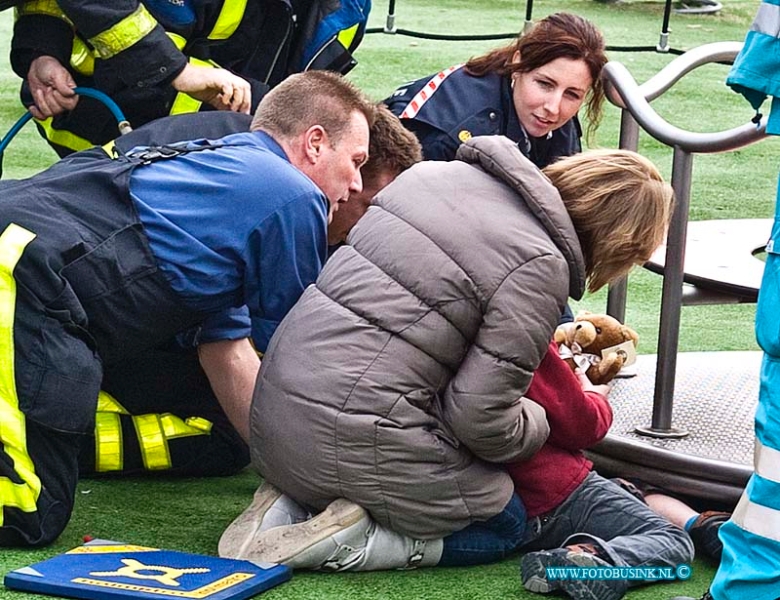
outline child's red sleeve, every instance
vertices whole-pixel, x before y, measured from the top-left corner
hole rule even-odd
[[[606,397],[594,392],[584,392],[578,380],[567,363],[559,357],[556,343],[551,343],[546,354],[534,374],[526,396],[539,404],[545,409],[550,429],[548,442],[562,448],[573,450],[585,449],[600,441],[607,434],[612,423],[612,411]]]

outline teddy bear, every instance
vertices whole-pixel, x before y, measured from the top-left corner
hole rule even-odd
[[[558,346],[561,357],[574,369],[579,366],[586,374],[593,384],[598,385],[610,382],[622,368],[635,360],[635,349],[638,342],[638,336],[636,332],[609,315],[593,313],[589,311],[580,311],[572,322],[559,325],[554,334],[554,339]]]

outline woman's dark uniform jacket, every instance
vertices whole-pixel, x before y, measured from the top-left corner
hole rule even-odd
[[[580,152],[582,132],[577,117],[572,119],[546,138],[529,138],[521,127],[513,105],[509,78],[492,73],[479,77],[469,74],[463,66],[457,66],[401,86],[384,102],[421,141],[425,160],[453,160],[459,145],[472,137],[484,135],[504,135],[517,142],[520,149],[540,169],[558,158]]]

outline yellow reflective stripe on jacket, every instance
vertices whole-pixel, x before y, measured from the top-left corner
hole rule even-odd
[[[210,434],[213,424],[206,419],[199,417],[191,417],[185,420],[168,413],[158,415],[154,414],[132,417],[144,461],[145,468],[149,470],[170,469],[172,465],[167,442],[172,439]],[[100,394],[117,403],[108,410],[99,410],[96,415],[95,440],[95,470],[102,473],[123,470],[124,465],[122,425],[120,415],[128,415],[127,411],[105,392]]]
[[[74,36],[70,60],[71,66],[80,73],[86,76],[90,76],[94,74],[94,65],[97,52],[92,50],[78,35]],[[177,34],[170,32],[165,32],[174,43],[177,49],[181,51],[183,50],[187,42],[185,38]]]
[[[178,50],[182,51],[186,45],[187,41],[184,37],[178,34],[171,32],[166,32],[167,35],[171,40],[174,44]]]
[[[84,76],[90,76],[94,74],[95,59],[92,51],[80,37],[74,35],[70,60],[71,67]]]
[[[197,417],[189,418],[185,421],[174,415],[168,413],[158,414],[137,415],[132,417],[142,455],[145,469],[150,470],[159,470],[170,469],[172,465],[168,444],[168,440],[176,438],[210,434],[212,424],[205,419]]]
[[[123,467],[123,440],[120,414],[116,412],[97,412],[96,416],[95,435],[95,472],[102,472],[121,471]]]
[[[88,140],[77,135],[69,131],[56,129],[52,125],[52,117],[42,120],[35,119],[36,123],[44,130],[45,136],[49,141],[63,147],[68,148],[74,151],[79,151],[91,148],[95,145]]]
[[[229,38],[235,31],[243,18],[246,7],[247,0],[224,0],[220,13],[212,30],[207,37],[213,40],[223,40]]]
[[[338,41],[347,49],[350,49],[359,28],[359,24],[355,24],[354,26],[350,27],[339,32],[337,36]]]
[[[15,384],[14,325],[16,298],[16,285],[13,272],[27,245],[36,237],[34,233],[12,223],[0,234],[0,366],[0,439],[5,455],[12,461],[14,470],[23,483],[17,483],[6,477],[0,477],[0,526],[3,525],[4,506],[12,506],[29,513],[36,512],[36,503],[41,491],[41,483],[27,450],[26,433],[26,421],[24,415],[20,410]]]
[[[137,10],[117,24],[93,37],[89,41],[101,58],[108,59],[136,43],[151,32],[158,23],[141,3]],[[207,37],[212,40],[222,40],[227,39],[235,32],[242,20],[246,9],[247,0],[225,0],[213,28]],[[39,0],[43,2],[49,2],[52,0]]]
[[[101,390],[98,397],[95,429],[94,433],[95,441],[95,472],[102,472],[121,471],[123,467],[123,439],[120,415],[126,415],[130,414],[115,398],[106,392]]]
[[[89,39],[90,43],[95,49],[99,57],[103,59],[108,59],[135,44],[151,32],[158,23],[143,5],[139,4],[138,9],[108,29]]]
[[[189,427],[191,433],[188,435],[203,435],[210,434],[213,426],[213,423],[202,417],[191,417],[185,420],[185,424]]]
[[[101,147],[108,156],[113,159],[118,158],[119,152],[116,146],[116,140],[112,140],[101,146]]]
[[[15,7],[15,14],[16,18],[28,15],[47,15],[72,23],[61,9],[55,0],[28,0]]]
[[[173,115],[178,114],[198,112],[202,104],[202,102],[183,92],[178,92],[172,104],[171,109],[169,114]]]

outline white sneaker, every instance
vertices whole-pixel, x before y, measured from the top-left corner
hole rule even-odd
[[[253,501],[225,530],[219,540],[218,549],[219,556],[229,558],[245,558],[246,548],[250,546],[255,537],[263,532],[273,528],[299,523],[311,518],[311,514],[291,498],[269,483],[263,482],[254,495]]]
[[[374,522],[363,508],[345,499],[338,499],[330,504],[322,513],[303,523],[271,529],[256,537],[254,545],[246,548],[245,558],[254,562],[272,562],[281,563],[296,569],[336,571],[362,571],[409,568],[436,565],[440,559],[443,545],[442,540],[425,541],[413,539],[391,531]]]
[[[319,569],[338,570],[336,563],[348,563],[360,558],[360,551],[365,548],[365,533],[371,521],[366,511],[359,506],[347,500],[339,499],[330,504],[323,512],[302,523],[270,529],[253,539],[252,544],[246,547],[242,558],[255,562],[274,563],[282,563],[297,569]],[[332,567],[326,567],[326,563],[334,563]]]

